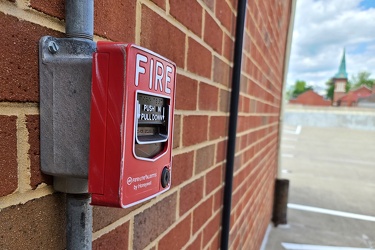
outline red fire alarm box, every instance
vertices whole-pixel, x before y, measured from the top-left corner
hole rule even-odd
[[[176,65],[169,60],[149,50],[130,44],[107,42],[98,42],[97,51],[93,56],[93,70],[90,127],[89,185],[89,191],[92,195],[92,205],[98,205],[120,207],[128,207],[151,198],[169,189],[171,184],[171,160],[176,72]]]

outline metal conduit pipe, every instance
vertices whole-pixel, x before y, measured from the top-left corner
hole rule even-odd
[[[93,30],[94,22],[93,24],[94,16],[94,0],[65,0],[65,6],[66,36],[70,38],[83,38],[93,40]]]
[[[225,250],[228,249],[229,236],[230,232],[230,219],[231,209],[232,193],[233,177],[235,153],[236,137],[238,111],[238,107],[240,88],[241,70],[242,58],[243,40],[245,19],[247,0],[239,0],[237,8],[236,31],[235,37],[233,65],[232,86],[230,106],[230,112],[228,133],[227,152],[226,161],[225,182],[223,202],[222,224],[221,241],[221,250]]]
[[[66,194],[66,230],[67,250],[74,250],[78,249],[82,250],[88,250],[92,249],[92,207],[90,204],[90,194]],[[93,40],[94,0],[65,0],[65,7],[66,35],[69,38],[76,38]]]
[[[90,194],[66,194],[66,217],[67,221],[66,227],[67,245],[67,249],[70,250],[80,249],[85,250],[91,249],[92,241],[92,207],[90,204]]]

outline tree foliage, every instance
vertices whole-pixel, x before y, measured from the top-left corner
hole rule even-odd
[[[333,100],[334,92],[334,84],[333,79],[331,79],[327,81],[326,84],[327,87],[326,92],[326,98],[332,100]]]
[[[301,94],[309,90],[313,90],[313,87],[311,86],[307,86],[306,82],[301,80],[297,80],[293,86],[292,87],[287,94],[288,95],[290,99],[295,98]]]
[[[353,75],[351,78],[350,83],[351,81],[351,86],[354,88],[361,87],[359,86],[365,85],[369,87],[371,89],[374,84],[374,82],[375,80],[370,78],[371,73],[367,71],[361,71],[356,74],[358,75]]]

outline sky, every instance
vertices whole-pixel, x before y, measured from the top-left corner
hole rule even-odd
[[[326,86],[325,83],[337,73],[344,48],[346,49],[346,66],[349,79],[354,75],[361,71],[367,71],[371,73],[370,78],[375,78],[375,0],[297,0],[292,44],[287,81],[288,86],[294,85],[297,80],[302,80],[322,94],[325,93]]]

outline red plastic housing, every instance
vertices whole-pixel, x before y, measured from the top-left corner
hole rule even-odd
[[[130,44],[107,42],[98,42],[97,51],[93,56],[92,91],[90,129],[89,184],[89,191],[92,195],[92,204],[125,208],[149,199],[168,190],[170,186],[170,178],[164,178],[164,184],[162,180],[162,170],[171,173],[171,160],[175,90],[176,70],[175,64],[169,60],[149,50]]]

